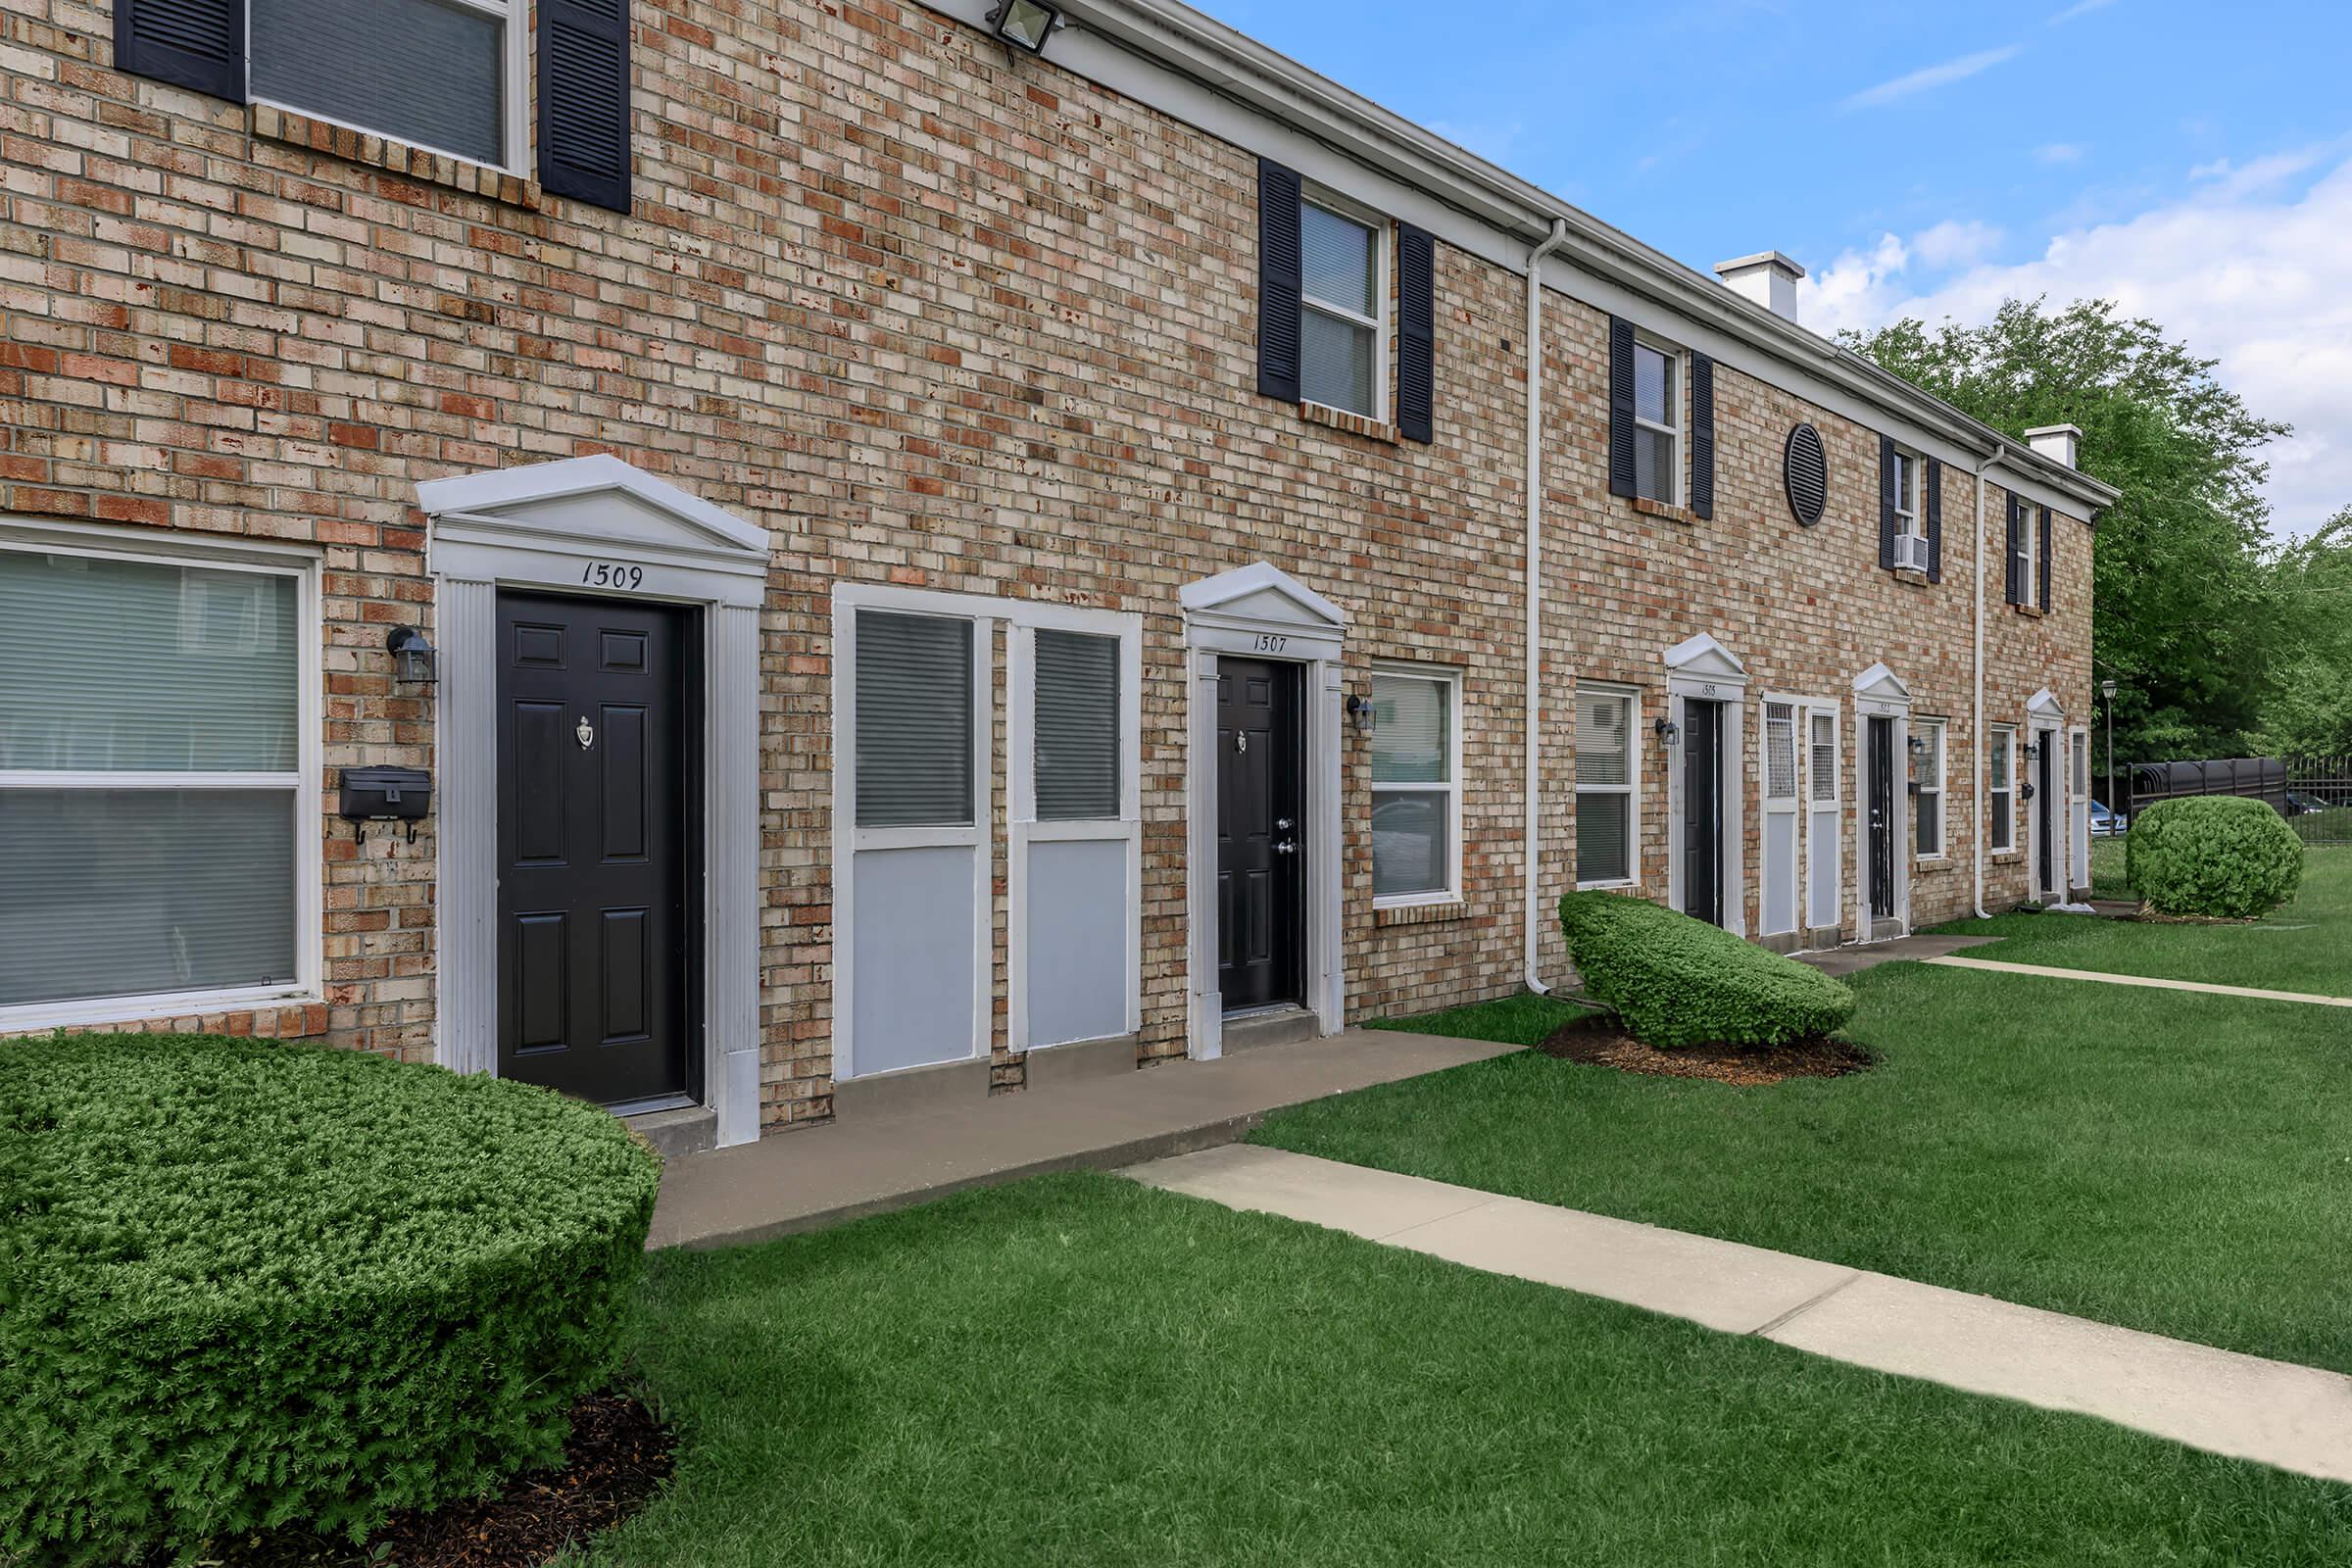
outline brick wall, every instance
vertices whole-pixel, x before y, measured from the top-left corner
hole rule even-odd
[[[768,529],[774,547],[761,667],[763,1119],[770,1127],[828,1115],[831,1091],[830,588],[844,578],[1136,611],[1144,617],[1144,1055],[1182,1054],[1186,969],[1181,584],[1263,558],[1349,611],[1348,689],[1365,691],[1374,660],[1433,660],[1464,670],[1464,902],[1443,911],[1373,912],[1367,748],[1346,747],[1345,942],[1352,1014],[1412,1010],[1507,992],[1519,976],[1524,383],[1520,279],[1442,244],[1438,256],[1439,400],[1431,446],[1255,397],[1255,158],[911,5],[639,1],[636,45],[636,212],[625,218],[541,195],[532,184],[265,110],[226,105],[112,72],[108,6],[73,0],[0,0],[0,512],[303,542],[319,552],[325,592],[326,766],[432,762],[431,705],[391,686],[380,641],[391,623],[433,623],[417,481],[493,466],[610,451]],[[1970,494],[1946,469],[1944,583],[1914,588],[1876,569],[1876,439],[1725,365],[1718,373],[1718,515],[1697,525],[1639,514],[1605,493],[1605,321],[1556,295],[1548,318],[1544,888],[1563,887],[1573,813],[1568,696],[1579,675],[1661,688],[1660,651],[1708,630],[1747,661],[1752,689],[1844,696],[1858,670],[1882,659],[1913,685],[1917,712],[1953,716],[1953,872],[1919,887],[1923,919],[1964,905]],[[411,846],[326,821],[325,1005],[256,1017],[143,1021],[308,1034],[417,1060],[432,1054],[431,826]],[[1989,693],[2016,710],[2042,684],[2087,714],[2087,529],[2058,531],[2056,613],[2036,620],[1993,604]],[[1833,506],[1818,529],[1797,530],[1779,498],[1779,443],[1794,416],[1812,417],[1832,446]],[[1643,867],[1663,871],[1665,793],[1645,792]],[[995,1081],[1019,1083],[999,1011]],[[1005,916],[1002,844],[996,868],[1001,1003]]]

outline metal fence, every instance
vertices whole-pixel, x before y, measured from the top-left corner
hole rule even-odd
[[[2308,845],[2352,845],[2352,756],[2328,758],[2298,758],[2287,760],[2287,818]]]

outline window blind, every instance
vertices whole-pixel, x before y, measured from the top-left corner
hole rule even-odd
[[[1811,793],[1813,802],[1823,804],[1835,802],[1838,797],[1836,732],[1835,719],[1828,714],[1815,714],[1811,722]]]
[[[255,96],[415,144],[494,166],[504,164],[504,27],[509,24],[483,11],[439,0],[250,0],[250,89]]]
[[[1630,705],[1625,696],[1614,694],[1591,694],[1578,698],[1576,774],[1579,785],[1622,785],[1629,781],[1627,734]]]
[[[1035,755],[1036,813],[1040,820],[1113,820],[1120,815],[1121,774],[1120,761],[1121,710],[1119,685],[1119,643],[1115,637],[1040,628],[1035,634]]]
[[[1766,707],[1767,753],[1767,797],[1774,799],[1793,800],[1797,793],[1797,770],[1793,707],[1783,704],[1771,704]]]
[[[973,763],[973,623],[964,619],[859,610],[856,623],[856,811],[859,827],[971,825],[974,821]]]

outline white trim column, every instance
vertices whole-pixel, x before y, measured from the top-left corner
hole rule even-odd
[[[497,968],[496,585],[485,579],[442,577],[437,584],[435,628],[441,640],[437,715],[439,852],[436,898],[439,989],[436,1029],[440,1063],[459,1072],[495,1073],[497,1053]]]

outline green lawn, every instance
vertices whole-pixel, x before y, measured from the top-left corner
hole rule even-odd
[[[2343,1259],[2352,1236],[2352,1019],[2336,1009],[1894,964],[1859,975],[1860,1009],[1849,1033],[1885,1056],[1871,1074],[1752,1089],[1627,1075],[1527,1053],[1286,1110],[1253,1136],[1264,1144],[1764,1246],[2274,1357],[2352,1371]],[[2214,934],[2168,927],[2138,929],[2218,941]]]
[[[814,1565],[1420,1564],[1829,1565],[2338,1564],[2352,1559],[2352,1491],[2193,1451],[2103,1424],[1893,1379],[1261,1215],[1245,1215],[1098,1175],[1048,1178],[758,1248],[653,1257],[640,1371],[684,1440],[669,1493],[592,1554],[599,1564],[723,1568]]]
[[[2078,915],[2012,914],[1985,921],[1968,920],[1937,928],[1947,932],[1994,935],[2005,939],[1998,948],[1970,951],[1973,957],[2337,996],[2352,996],[2352,849],[2314,849],[2307,853],[2303,888],[2297,899],[2253,924],[2179,925],[2101,920]],[[2094,851],[2094,883],[2099,874]]]
[[[1481,1040],[1534,1046],[1584,1014],[1585,1009],[1569,1002],[1524,992],[1498,1000],[1388,1020],[1371,1021],[1365,1027],[1423,1033],[1450,1038]]]

